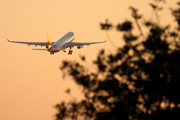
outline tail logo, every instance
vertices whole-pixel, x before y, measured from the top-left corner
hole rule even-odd
[[[47,33],[47,37],[48,49],[51,48],[52,44],[48,35]]]

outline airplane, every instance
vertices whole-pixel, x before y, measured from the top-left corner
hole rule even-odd
[[[31,49],[34,50],[42,50],[50,52],[50,56],[51,55],[58,52],[62,50],[65,52],[66,52],[65,50],[66,48],[70,48],[69,53],[68,51],[68,55],[72,55],[72,51],[73,53],[72,48],[75,46],[77,46],[77,49],[81,49],[84,45],[87,45],[88,46],[92,44],[104,43],[107,41],[97,42],[71,42],[75,39],[75,35],[74,32],[69,32],[66,34],[57,41],[55,42],[51,42],[49,37],[47,34],[47,42],[25,42],[15,41],[11,41],[7,39],[8,42],[17,43],[30,45],[40,46],[43,47],[41,46],[46,46],[46,49]]]

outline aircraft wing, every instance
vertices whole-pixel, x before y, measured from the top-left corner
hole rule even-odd
[[[68,47],[81,46],[88,45],[101,43],[105,43],[107,41],[104,41],[100,42],[68,42],[61,47],[67,48]]]
[[[25,42],[15,41],[11,41],[7,39],[8,42],[17,43],[29,45],[42,46],[47,46],[49,44],[46,42]],[[53,41],[52,44],[54,43]]]

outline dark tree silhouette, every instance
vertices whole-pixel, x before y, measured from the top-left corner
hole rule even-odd
[[[144,20],[143,25],[138,21],[143,19],[142,15],[139,14],[137,9],[130,7],[132,11],[132,16],[135,20],[135,22],[129,21],[128,20],[122,23],[116,25],[117,30],[122,33],[125,44],[122,48],[118,48],[113,54],[107,54],[104,49],[100,51],[97,58],[93,63],[97,68],[97,72],[92,72],[86,67],[77,62],[69,61],[63,61],[61,69],[65,74],[63,75],[70,75],[77,84],[83,87],[83,92],[86,98],[79,102],[73,101],[60,103],[55,106],[58,111],[56,115],[56,120],[73,119],[78,119],[119,120],[180,120],[180,47],[180,8],[175,8],[171,9],[172,15],[177,23],[176,28],[170,29],[170,25],[164,26],[159,25],[159,20],[157,17],[156,21]],[[158,18],[158,11],[163,9],[156,4],[150,3],[154,13]],[[101,24],[102,30],[109,30],[109,27],[114,26],[106,22]],[[136,26],[139,31],[139,34],[133,34],[133,28]],[[142,27],[148,29],[149,33],[143,33]],[[84,55],[81,60],[85,61]],[[71,91],[68,89],[67,94]]]

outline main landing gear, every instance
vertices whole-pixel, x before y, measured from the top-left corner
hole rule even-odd
[[[70,46],[70,49],[68,53],[68,55],[72,55],[73,49],[72,51]]]
[[[51,52],[50,55],[54,55],[54,52]]]
[[[72,52],[74,51],[70,50],[69,49],[68,55],[72,55]]]

